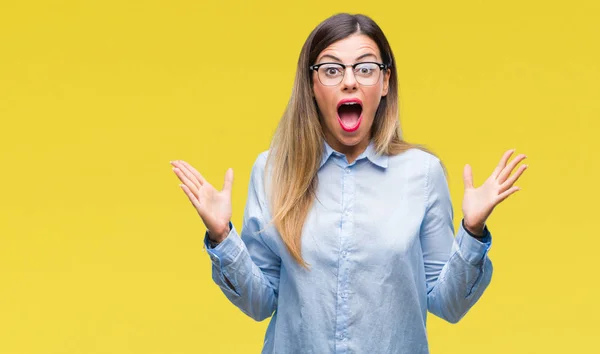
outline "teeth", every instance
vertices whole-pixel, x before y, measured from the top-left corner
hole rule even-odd
[[[343,103],[343,105],[355,105],[359,103],[357,102],[345,102],[347,103]]]

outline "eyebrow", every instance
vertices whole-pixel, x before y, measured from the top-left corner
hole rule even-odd
[[[342,60],[334,56],[329,54],[324,54],[319,60],[319,62],[323,59],[327,57],[339,62],[342,62]],[[355,60],[358,61],[365,58],[366,57],[372,56],[372,57],[376,58],[376,55],[371,53],[366,53],[356,58]]]

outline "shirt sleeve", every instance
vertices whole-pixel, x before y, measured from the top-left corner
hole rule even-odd
[[[241,237],[234,225],[230,224],[231,233],[220,243],[212,249],[207,233],[204,242],[212,263],[212,278],[230,301],[246,314],[257,321],[261,321],[271,316],[277,305],[279,278],[281,260],[277,253],[270,247],[267,239],[266,216],[263,181],[264,167],[266,157],[262,153],[253,166],[244,216]]]
[[[491,246],[491,234],[486,225],[483,237],[475,238],[466,230],[462,221],[455,239],[454,237],[453,212],[448,185],[441,163],[436,157],[432,157],[429,161],[426,192],[427,207],[421,229],[420,239],[423,253],[427,292],[427,302],[428,310],[435,315],[451,323],[457,323],[478,300],[490,283],[493,269],[488,253]]]

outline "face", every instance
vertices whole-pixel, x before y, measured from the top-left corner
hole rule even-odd
[[[369,66],[353,70],[350,66],[343,70],[343,77],[340,83],[336,85],[330,85],[337,80],[321,82],[318,71],[312,71],[313,79],[313,91],[322,119],[323,128],[327,143],[336,150],[347,155],[358,156],[368,146],[370,139],[370,132],[377,109],[382,97],[388,94],[390,70],[377,70],[379,76],[376,83],[371,85],[373,78],[368,79]],[[380,52],[376,43],[366,35],[360,34],[355,34],[332,44],[320,53],[314,64],[327,63],[338,63],[349,65],[361,62],[373,62],[382,63]],[[326,69],[325,74],[332,78],[340,74],[336,69],[325,65],[318,70]],[[370,84],[365,85],[360,82]]]

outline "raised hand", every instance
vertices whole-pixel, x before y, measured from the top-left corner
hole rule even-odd
[[[473,185],[473,178],[470,165],[465,165],[463,176],[464,180],[465,189],[462,208],[466,228],[471,232],[475,234],[482,235],[486,221],[495,207],[513,193],[517,192],[520,188],[513,185],[529,165],[521,165],[515,173],[511,176],[511,174],[519,162],[523,161],[527,156],[523,154],[519,155],[507,164],[508,160],[516,150],[512,149],[505,152],[497,166],[489,178],[480,187],[476,188]]]
[[[174,172],[183,184],[179,184],[183,190],[201,218],[209,233],[209,238],[214,241],[219,242],[226,238],[229,232],[229,224],[232,214],[231,194],[233,179],[233,171],[231,168],[227,170],[222,191],[217,191],[196,169],[186,162],[181,160],[171,161]]]

